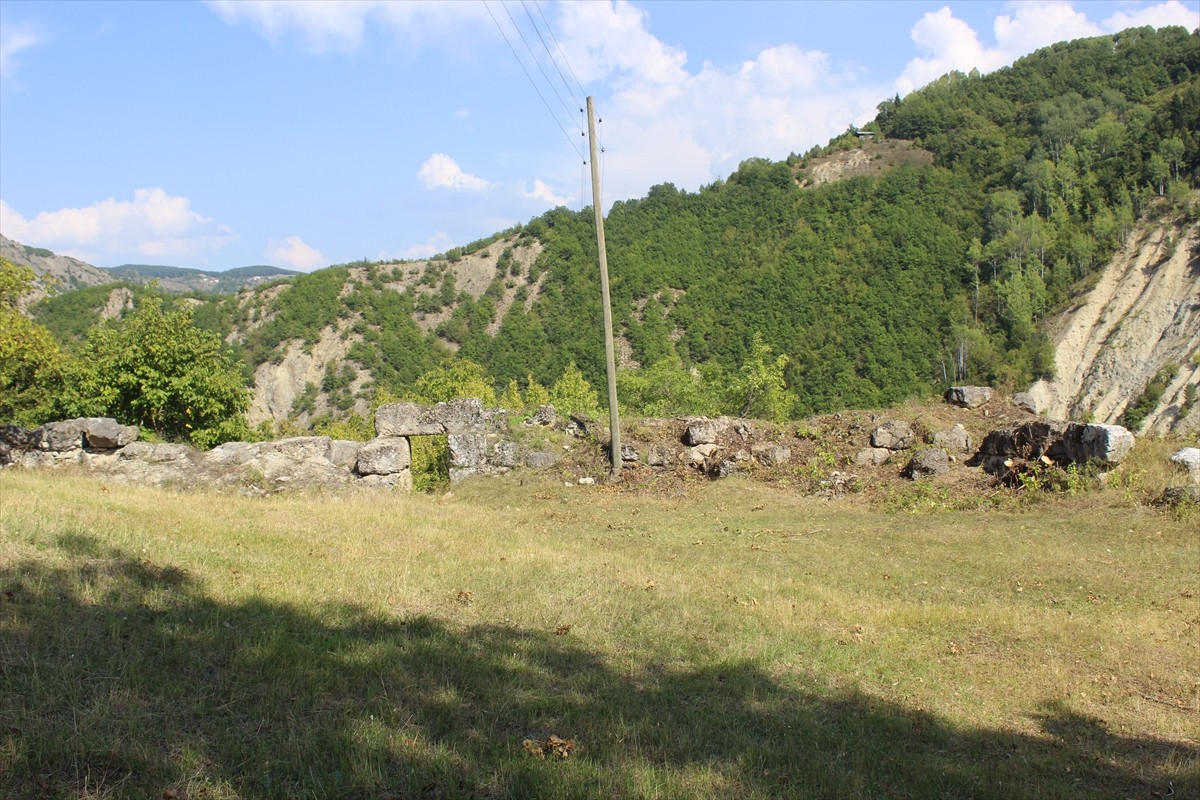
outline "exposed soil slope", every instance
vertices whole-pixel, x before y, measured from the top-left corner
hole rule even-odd
[[[1116,423],[1156,375],[1170,364],[1179,369],[1141,428],[1144,433],[1200,431],[1200,402],[1186,408],[1187,386],[1200,384],[1200,224],[1173,220],[1140,227],[1102,273],[1096,285],[1082,299],[1080,303],[1055,322],[1056,379],[1038,382],[1031,389],[1041,412],[1050,417]]]

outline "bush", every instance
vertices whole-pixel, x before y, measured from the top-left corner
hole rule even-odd
[[[66,416],[110,416],[151,430],[167,439],[186,440],[199,447],[210,447],[225,441],[247,438],[250,432],[242,415],[251,399],[239,366],[224,348],[217,334],[194,327],[190,311],[163,312],[160,300],[152,298],[115,325],[92,328],[79,355],[68,364],[60,411]]]
[[[21,267],[0,259],[0,424],[15,424],[31,428],[51,417],[56,394],[61,390],[61,371],[62,357],[52,336],[46,328],[31,321],[16,309],[17,300],[32,287],[34,276],[29,267]]]

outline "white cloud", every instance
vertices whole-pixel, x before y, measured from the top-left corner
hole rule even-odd
[[[0,78],[11,78],[15,76],[17,54],[44,42],[45,38],[36,32],[28,22],[20,25],[5,25],[0,34]]]
[[[1200,15],[1194,7],[1190,9],[1178,0],[1170,0],[1157,5],[1132,12],[1120,11],[1103,21],[1103,27],[1112,33],[1132,27],[1151,26],[1155,27],[1182,26],[1191,32],[1200,26]]]
[[[623,0],[614,3],[606,2],[565,3],[559,8],[562,13],[560,39],[574,72],[581,81],[588,82],[606,79],[615,74],[630,74],[638,80],[653,83],[677,83],[686,79],[686,52],[662,43],[644,28],[648,13]]]
[[[464,107],[456,110],[454,116],[457,118],[467,118],[470,114],[470,110]]]
[[[270,240],[264,254],[267,259],[276,264],[291,269],[305,272],[320,268],[328,265],[328,261],[323,254],[303,241],[300,236],[290,236],[283,240]]]
[[[426,242],[413,245],[401,251],[400,258],[409,259],[420,259],[429,257],[449,249],[452,242],[451,237],[444,231],[438,231],[429,238]]]
[[[1152,25],[1157,27],[1180,24],[1191,30],[1197,26],[1197,15],[1177,0],[1168,1],[1132,12],[1119,11],[1101,23],[1094,22],[1068,2],[1026,2],[1010,4],[1012,13],[997,16],[993,22],[994,45],[985,46],[969,23],[955,17],[949,6],[925,14],[912,28],[911,37],[924,55],[911,59],[894,85],[903,95],[953,70],[968,72],[973,69],[988,72],[1010,64],[1020,57],[1056,42],[1116,32],[1132,26]]]
[[[521,194],[525,197],[529,199],[541,201],[546,203],[553,207],[564,206],[569,203],[571,198],[559,195],[554,191],[552,187],[540,179],[535,178],[533,188],[530,192],[522,189]]]
[[[694,70],[687,70],[687,53],[660,42],[645,27],[647,15],[625,2],[563,3],[560,7],[560,41],[575,72],[584,80],[604,80],[615,87],[612,97],[597,112],[610,120],[601,126],[605,155],[605,201],[641,195],[649,185],[670,180],[690,189],[734,170],[741,159],[752,156],[780,158],[844,131],[849,123],[869,120],[886,89],[860,85],[860,68],[835,63],[827,53],[787,44],[765,48],[752,59],[726,67],[706,62]]]
[[[39,213],[30,220],[0,199],[0,231],[10,239],[90,260],[106,260],[138,258],[190,257],[221,246],[229,241],[231,233],[227,227],[192,210],[188,198],[169,195],[161,188],[136,189],[132,201],[109,198],[82,208],[69,208]]]
[[[482,4],[431,0],[423,2],[394,2],[390,0],[207,0],[208,7],[229,25],[246,24],[275,44],[291,32],[298,34],[305,48],[314,53],[352,52],[362,45],[368,22],[379,25],[398,39],[418,46],[436,40],[452,46],[455,39],[471,41],[465,28],[491,30],[492,24]]]
[[[454,191],[462,191],[481,192],[493,186],[490,182],[465,172],[459,166],[450,156],[440,153],[435,153],[424,162],[417,173],[418,180],[427,189],[445,188]]]

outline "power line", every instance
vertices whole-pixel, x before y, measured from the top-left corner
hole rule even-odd
[[[562,98],[554,84],[546,73],[539,59],[538,59],[531,46],[513,17],[506,4],[505,0],[500,0],[501,4],[534,62],[546,81],[569,115],[573,114],[570,108]],[[583,129],[579,130],[583,135]]]
[[[509,47],[535,91],[570,144],[581,160],[586,161],[581,150],[566,130],[535,82],[517,52],[490,8],[486,0],[484,0],[483,4]]]
[[[570,87],[558,64],[557,60],[551,52],[537,24],[529,10],[525,0],[521,0],[522,6],[531,24],[538,36],[549,58],[561,80],[567,93],[578,107],[581,105],[579,98],[574,96]],[[564,63],[566,61],[565,56],[563,56]]]
[[[576,76],[565,54],[553,33],[553,30],[541,9],[537,0],[533,0],[534,5],[546,26],[547,30],[555,44],[558,51],[567,67],[579,90],[580,96],[586,96],[586,92],[578,78]],[[583,113],[582,107],[579,113]]]

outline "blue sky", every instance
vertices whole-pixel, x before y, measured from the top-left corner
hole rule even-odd
[[[593,94],[601,124],[604,202],[643,196],[652,185],[668,181],[691,191],[731,172],[747,157],[784,158],[872,118],[881,99],[912,90],[950,69],[991,71],[1047,43],[1142,25],[1200,27],[1200,0],[1088,2],[742,2],[489,0],[482,2],[277,1],[139,2],[0,0],[0,234],[105,266],[146,262],[217,270],[262,262],[305,271],[352,260],[428,256],[529,219],[556,205],[590,203],[590,188],[583,184],[582,96]]]

